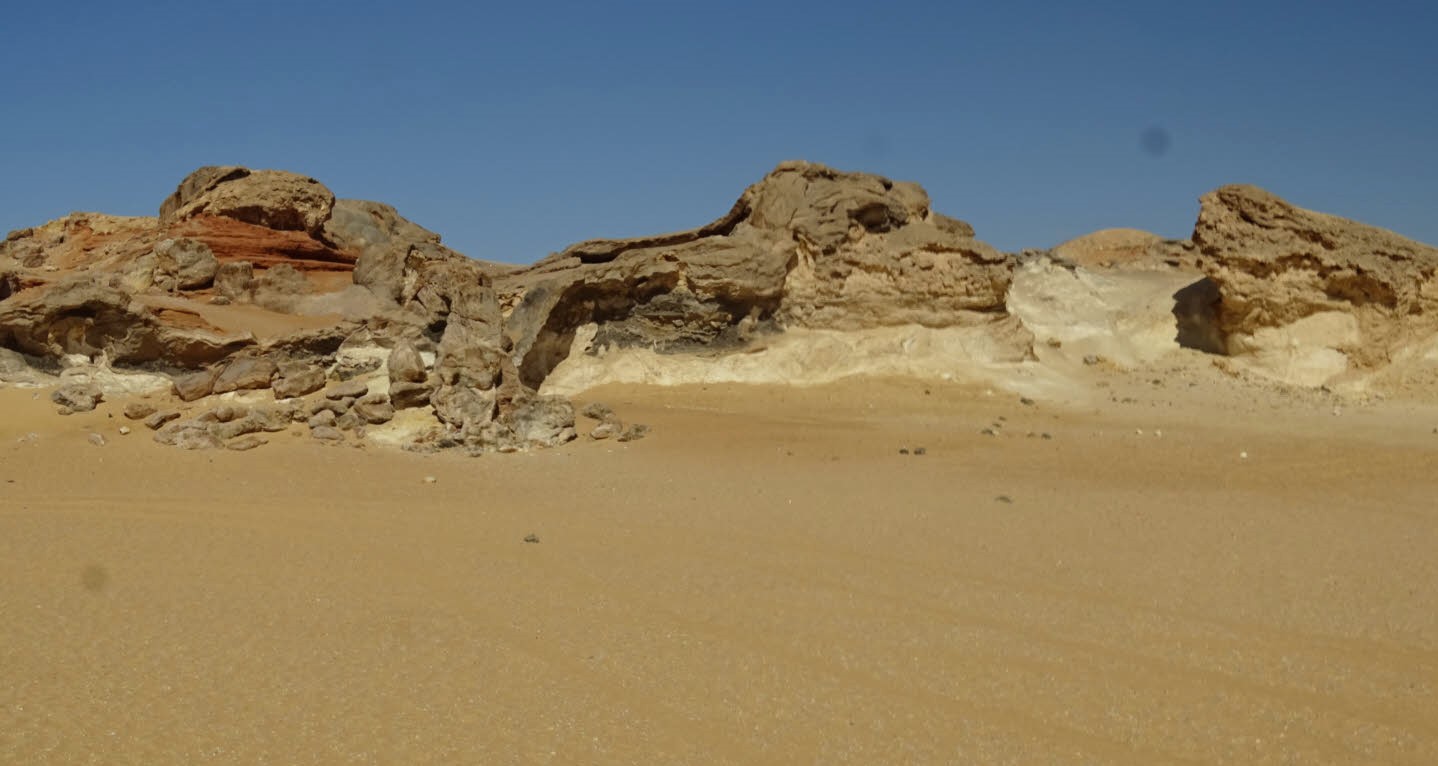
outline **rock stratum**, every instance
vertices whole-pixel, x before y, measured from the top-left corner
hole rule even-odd
[[[118,393],[169,392],[140,417],[163,442],[191,448],[257,446],[263,434],[303,426],[324,442],[384,442],[419,449],[513,450],[562,443],[576,437],[576,414],[565,395],[605,382],[681,383],[715,381],[812,383],[865,374],[992,380],[1001,369],[1010,388],[1062,387],[1069,367],[1103,361],[1122,366],[1145,365],[1183,348],[1224,357],[1258,374],[1301,385],[1364,385],[1397,368],[1438,367],[1438,250],[1373,227],[1295,207],[1256,187],[1228,186],[1204,195],[1192,239],[1168,240],[1132,229],[1097,232],[1048,250],[1005,254],[977,239],[971,225],[936,212],[919,185],[788,161],[744,191],[726,215],[697,229],[647,237],[586,240],[523,268],[471,260],[383,203],[340,199],[316,179],[284,171],[205,166],[182,180],[153,218],[78,213],[8,235],[0,246],[0,380],[54,383],[61,412],[92,408]],[[590,433],[593,438],[644,434],[608,413]]]

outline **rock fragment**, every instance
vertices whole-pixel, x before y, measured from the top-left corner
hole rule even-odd
[[[174,394],[184,402],[192,402],[211,394],[219,369],[209,368],[196,372],[177,376],[172,379]]]
[[[390,421],[395,415],[395,408],[384,394],[370,394],[357,400],[352,410],[353,413],[366,422],[373,425],[381,424]]]
[[[623,433],[619,435],[618,441],[623,442],[629,442],[641,439],[648,435],[650,428],[647,424],[634,424],[626,428]]]
[[[169,423],[181,417],[181,412],[171,410],[154,413],[143,420],[146,427],[152,430],[157,430]]]
[[[255,435],[249,435],[230,441],[225,445],[227,449],[235,451],[248,451],[268,443],[267,440]]]
[[[352,379],[336,384],[325,391],[325,397],[330,400],[357,399],[366,395],[369,390],[368,384],[361,380]]]
[[[156,408],[153,404],[148,402],[137,401],[128,403],[123,410],[123,414],[127,419],[134,420],[143,420],[156,412]]]
[[[329,426],[323,426],[312,429],[311,433],[312,437],[318,440],[331,442],[344,440],[344,433],[337,428]]]
[[[70,412],[86,412],[94,410],[103,399],[103,395],[98,386],[86,383],[73,383],[60,386],[53,391],[50,396],[51,400]]]
[[[399,382],[418,383],[424,382],[428,374],[422,357],[412,344],[406,341],[401,341],[395,345],[386,362],[388,375],[392,385]]]
[[[592,402],[581,409],[580,413],[583,417],[595,420],[606,421],[612,418],[615,414],[611,407],[606,404],[599,402]]]
[[[216,377],[211,389],[211,393],[218,394],[241,390],[252,390],[269,388],[273,377],[278,368],[274,361],[266,357],[241,356],[231,359]]]
[[[322,389],[326,382],[324,369],[308,363],[291,361],[279,364],[272,385],[275,398],[280,399],[301,397]]]
[[[432,395],[437,385],[437,380],[431,376],[424,382],[417,383],[404,381],[398,381],[391,383],[389,394],[390,402],[398,409],[404,409],[430,406]]]

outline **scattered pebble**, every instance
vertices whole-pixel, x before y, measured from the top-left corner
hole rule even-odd
[[[924,447],[918,447],[913,450],[913,455],[920,456],[927,454],[927,449]]]
[[[902,455],[909,455],[910,453],[909,448],[899,448],[898,452]]]
[[[127,435],[131,433],[131,429],[127,426],[122,426],[118,429],[118,433],[122,435]]]
[[[90,443],[96,446],[105,446],[107,442],[104,436],[98,433],[91,432],[87,438]]]
[[[1012,504],[1013,501],[1011,497],[1007,495],[999,495],[994,499],[998,502],[1008,504]]]
[[[437,482],[437,477],[433,476],[425,476],[423,480],[425,483],[432,484]]]
[[[524,539],[524,543],[536,544],[540,542],[540,538],[534,533],[529,533]]]
[[[997,431],[993,428],[985,428],[980,431],[981,435],[993,436],[997,436]]]
[[[1046,440],[1050,440],[1053,438],[1051,434],[1047,432],[1045,432],[1040,435],[1042,439]]]
[[[1139,428],[1138,427],[1135,431],[1136,435],[1142,436],[1144,433],[1143,429]]]
[[[1024,405],[1031,406],[1035,405],[1035,401],[1031,398],[1027,397],[1020,397],[1020,403]]]
[[[1242,459],[1247,459],[1249,456],[1247,452],[1245,451],[1241,451],[1239,457]]]

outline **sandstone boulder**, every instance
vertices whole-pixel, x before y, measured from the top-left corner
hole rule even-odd
[[[155,247],[154,285],[160,289],[167,291],[200,289],[210,286],[214,281],[219,265],[215,255],[207,245],[197,240],[186,238],[161,240]]]
[[[313,285],[300,270],[287,263],[282,263],[266,269],[250,282],[251,290],[250,298],[255,304],[272,311],[283,313],[295,313],[299,306],[302,298],[313,293]]]
[[[319,390],[324,387],[326,381],[325,370],[315,365],[298,361],[286,361],[278,365],[276,375],[272,382],[272,388],[276,399],[301,397]]]
[[[0,376],[7,376],[18,375],[29,370],[29,364],[23,355],[17,352],[4,348],[0,348]]]
[[[356,399],[364,396],[370,391],[367,383],[358,379],[352,379],[337,384],[329,388],[325,393],[326,398],[332,400]]]
[[[416,256],[421,259],[427,254],[440,259],[453,253],[440,245],[440,236],[401,217],[393,207],[380,203],[356,200],[340,200],[335,203],[333,214],[323,229],[325,239],[340,248],[358,254],[353,275],[354,283],[368,289],[378,297],[393,303],[399,303],[403,289],[405,265],[412,249],[417,251]]]
[[[195,420],[177,420],[161,427],[155,433],[154,440],[158,443],[187,450],[216,449],[223,447],[223,442],[211,432],[209,424]]]
[[[157,430],[181,417],[181,412],[171,410],[165,411],[157,412],[145,418],[144,422],[147,428],[151,430]]]
[[[438,379],[431,376],[424,382],[417,383],[402,381],[395,382],[390,385],[389,394],[391,402],[397,409],[424,407],[430,405],[432,394],[438,386]]]
[[[253,171],[242,167],[205,167],[196,171],[186,178],[160,208],[160,222],[167,224],[204,215],[224,217],[271,229],[298,231],[318,235],[331,216],[335,201],[334,195],[315,179],[286,171],[268,170]]]
[[[513,402],[505,418],[516,439],[528,446],[551,447],[571,441],[576,437],[574,407],[567,398],[556,396],[526,395]]]
[[[271,379],[277,371],[277,364],[267,357],[237,356],[228,361],[215,379],[211,387],[211,393],[218,394],[234,391],[270,388]]]
[[[343,441],[345,437],[342,431],[335,427],[331,426],[322,426],[312,429],[311,435],[314,439],[327,442],[336,442]]]
[[[355,254],[354,283],[364,287],[387,304],[402,304],[414,297],[418,282],[426,281],[420,276],[431,264],[456,264],[464,269],[486,274],[507,271],[513,267],[470,259],[442,245],[440,236],[400,216],[393,207],[381,203],[358,200],[338,200],[322,234],[323,239],[341,250]]]
[[[248,300],[251,296],[254,288],[254,265],[247,261],[235,261],[219,265],[213,279],[214,288],[218,294],[234,301]]]
[[[188,402],[197,400],[211,394],[216,378],[221,370],[217,368],[208,368],[196,372],[179,375],[172,378],[174,394],[183,401]]]
[[[143,420],[149,417],[155,413],[157,409],[152,403],[141,401],[127,403],[122,412],[126,418],[132,420]]]
[[[384,394],[370,394],[357,400],[352,410],[359,418],[372,425],[388,422],[395,416],[396,409]]]
[[[99,387],[92,384],[81,384],[77,383],[60,386],[51,392],[51,400],[69,412],[86,412],[94,410],[103,399],[103,395]]]
[[[495,419],[498,402],[497,393],[493,388],[482,390],[468,386],[445,386],[436,390],[431,397],[431,401],[440,420],[461,429],[473,429],[486,425]]]
[[[1344,359],[1358,367],[1376,367],[1388,362],[1393,352],[1414,335],[1438,331],[1438,249],[1373,226],[1299,208],[1256,186],[1224,186],[1203,196],[1193,238],[1203,258],[1203,267],[1218,289],[1217,321],[1232,353],[1262,352],[1271,347],[1311,344],[1327,347],[1316,351],[1335,362],[1328,372],[1336,374],[1345,367]],[[1322,361],[1316,356],[1304,363]]]
[[[423,359],[412,343],[403,340],[395,344],[386,362],[388,375],[392,385],[399,382],[421,383],[427,378],[427,371]]]

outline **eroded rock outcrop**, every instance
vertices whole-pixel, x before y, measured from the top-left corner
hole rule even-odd
[[[1220,291],[1217,319],[1232,353],[1289,357],[1290,364],[1302,368],[1296,382],[1317,384],[1350,368],[1378,368],[1413,338],[1438,331],[1438,249],[1381,229],[1331,215],[1301,209],[1255,186],[1225,186],[1203,196],[1193,238],[1203,258],[1203,267]]]
[[[29,358],[54,367],[138,368],[169,373],[169,393],[182,402],[205,408],[212,401],[278,400],[303,421],[326,416],[317,426],[351,433],[358,445],[367,427],[385,427],[402,410],[431,410],[435,442],[461,444],[470,451],[554,444],[574,435],[565,431],[567,401],[550,400],[524,388],[507,357],[508,344],[489,274],[505,269],[471,260],[441,245],[440,238],[378,203],[338,200],[317,180],[288,172],[208,166],[188,175],[162,205],[157,219],[78,214],[9,235],[0,247],[0,346],[10,379],[25,377]],[[155,423],[163,442],[192,447],[232,446],[258,429],[252,419],[229,418],[224,405],[198,418]],[[263,431],[281,426],[272,418]],[[407,416],[407,429],[420,422]]]
[[[734,348],[760,333],[783,327],[857,329],[908,324],[943,328],[1002,313],[1012,260],[977,239],[968,224],[933,212],[923,188],[869,174],[845,173],[812,163],[788,162],[745,191],[729,213],[707,226],[679,233],[634,239],[583,241],[526,269],[494,277],[503,304],[509,311],[505,328],[521,378],[535,387],[569,354],[577,329],[590,323],[599,326],[592,343],[602,346],[644,346],[663,351]]]
[[[193,367],[213,362],[253,343],[253,339],[204,327],[202,322],[166,323],[160,313],[133,300],[133,296],[122,288],[118,278],[102,283],[92,278],[74,277],[23,291],[0,302],[0,345],[34,356],[53,358],[74,355],[105,358],[113,364],[142,364],[159,362],[178,367]]]
[[[1206,196],[1192,241],[1165,240],[1133,229],[1100,232],[1050,250],[1008,256],[979,241],[966,223],[935,213],[918,185],[793,161],[746,189],[728,214],[699,229],[645,238],[585,241],[521,270],[474,261],[444,246],[439,237],[379,203],[337,199],[316,180],[285,172],[205,167],[185,179],[153,219],[77,214],[8,235],[0,248],[0,375],[43,375],[32,366],[62,371],[51,380],[98,386],[94,406],[103,406],[116,369],[149,374],[147,392],[164,386],[179,405],[151,404],[142,418],[167,443],[197,448],[260,446],[260,433],[303,427],[324,443],[360,446],[377,439],[422,449],[457,448],[476,453],[560,444],[576,437],[574,408],[563,395],[603,381],[819,381],[866,373],[949,377],[961,366],[1016,365],[1100,355],[1115,361],[1149,362],[1181,346],[1259,357],[1284,353],[1299,382],[1323,382],[1351,367],[1381,367],[1411,333],[1438,332],[1438,250],[1384,231],[1297,208],[1253,187],[1225,187]],[[644,427],[603,418],[589,436],[624,441],[644,436]],[[560,365],[576,350],[605,369]],[[82,411],[90,399],[71,396],[63,406]]]

